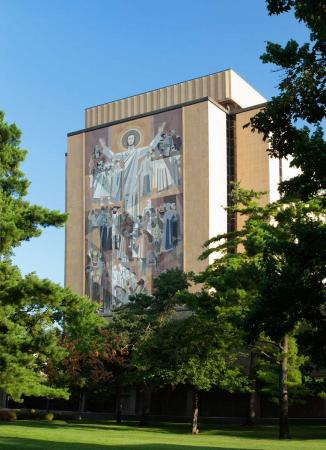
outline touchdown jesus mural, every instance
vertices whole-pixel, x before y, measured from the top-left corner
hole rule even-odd
[[[183,266],[182,186],[182,111],[178,109],[171,111],[86,132],[86,171],[85,176],[86,210],[86,240],[85,244],[86,260],[86,292],[94,301],[98,302],[100,311],[105,314],[126,303],[130,294],[151,292],[153,279],[166,269]]]

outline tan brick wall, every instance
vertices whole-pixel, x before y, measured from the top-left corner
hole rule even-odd
[[[254,134],[249,127],[244,129],[243,126],[249,122],[250,118],[257,113],[260,109],[254,109],[236,114],[236,155],[235,159],[236,163],[236,178],[242,188],[266,192],[268,193],[261,197],[261,204],[266,204],[269,200],[269,157],[266,149],[268,144],[262,140],[262,136],[256,132]],[[238,229],[241,228],[244,222],[244,217],[238,216],[237,221]]]
[[[69,287],[75,292],[82,295],[84,294],[84,195],[84,133],[68,137],[68,148],[66,160],[66,210],[69,216],[66,226],[65,274],[65,285]]]
[[[204,269],[207,264],[205,261],[198,261],[198,257],[203,252],[202,245],[209,237],[209,182],[208,177],[209,151],[208,128],[208,101],[188,106],[183,108],[183,148],[184,156],[183,165],[184,187],[184,270],[188,271],[192,270],[197,272]]]

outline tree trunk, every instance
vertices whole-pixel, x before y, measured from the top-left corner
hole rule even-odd
[[[249,371],[250,385],[251,391],[250,389],[249,400],[248,411],[246,420],[245,425],[252,426],[256,424],[256,397],[257,399],[256,386],[257,383],[255,371],[257,355],[253,352],[251,352],[250,355],[250,366]]]
[[[49,412],[50,410],[50,399],[48,398],[46,398],[46,411]]]
[[[149,426],[150,409],[151,397],[151,391],[149,387],[145,385],[142,392],[142,412],[140,422],[140,426]]]
[[[197,389],[195,387],[193,390],[193,400],[192,419],[192,433],[193,435],[197,435],[199,433],[198,424],[199,403],[199,393]]]
[[[116,391],[116,422],[119,424],[123,423],[122,422],[122,391],[121,386],[117,386]]]
[[[282,354],[282,358],[280,368],[280,384],[279,382],[280,392],[279,407],[280,411],[279,428],[279,439],[289,439],[290,437],[289,431],[288,410],[289,406],[288,397],[288,337],[286,334],[283,339],[282,349],[283,348]]]
[[[86,393],[84,389],[81,389],[80,393],[79,404],[79,412],[83,412],[85,411],[86,403]]]
[[[6,392],[2,389],[0,389],[0,409],[6,408],[7,406],[7,396]]]

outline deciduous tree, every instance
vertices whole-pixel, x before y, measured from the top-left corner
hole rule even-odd
[[[153,295],[138,294],[130,297],[129,303],[121,307],[114,313],[111,328],[119,338],[128,355],[125,365],[125,370],[121,373],[120,380],[120,389],[124,386],[137,386],[141,389],[142,395],[142,410],[141,425],[147,425],[149,419],[151,391],[162,385],[162,381],[157,375],[146,363],[147,359],[151,355],[142,352],[145,343],[167,319],[177,316],[175,308],[178,304],[178,300],[176,296],[177,292],[187,289],[188,283],[186,275],[180,269],[171,269],[161,274],[154,281],[154,288]]]

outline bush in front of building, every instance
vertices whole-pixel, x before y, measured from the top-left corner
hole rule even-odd
[[[79,413],[66,411],[53,412],[47,411],[42,411],[35,409],[28,410],[19,410],[15,413],[18,420],[44,420],[48,421],[59,420],[81,420]]]
[[[54,418],[54,414],[51,412],[47,412],[49,413],[44,414],[44,420],[51,422]]]
[[[15,421],[17,419],[17,415],[16,412],[12,411],[2,410],[0,412],[0,421]]]
[[[79,413],[77,412],[62,411],[60,412],[55,412],[54,417],[55,420],[81,420],[81,417]]]
[[[18,420],[36,420],[40,418],[40,413],[38,410],[34,409],[29,409],[31,410],[23,410],[17,411],[17,416]]]

